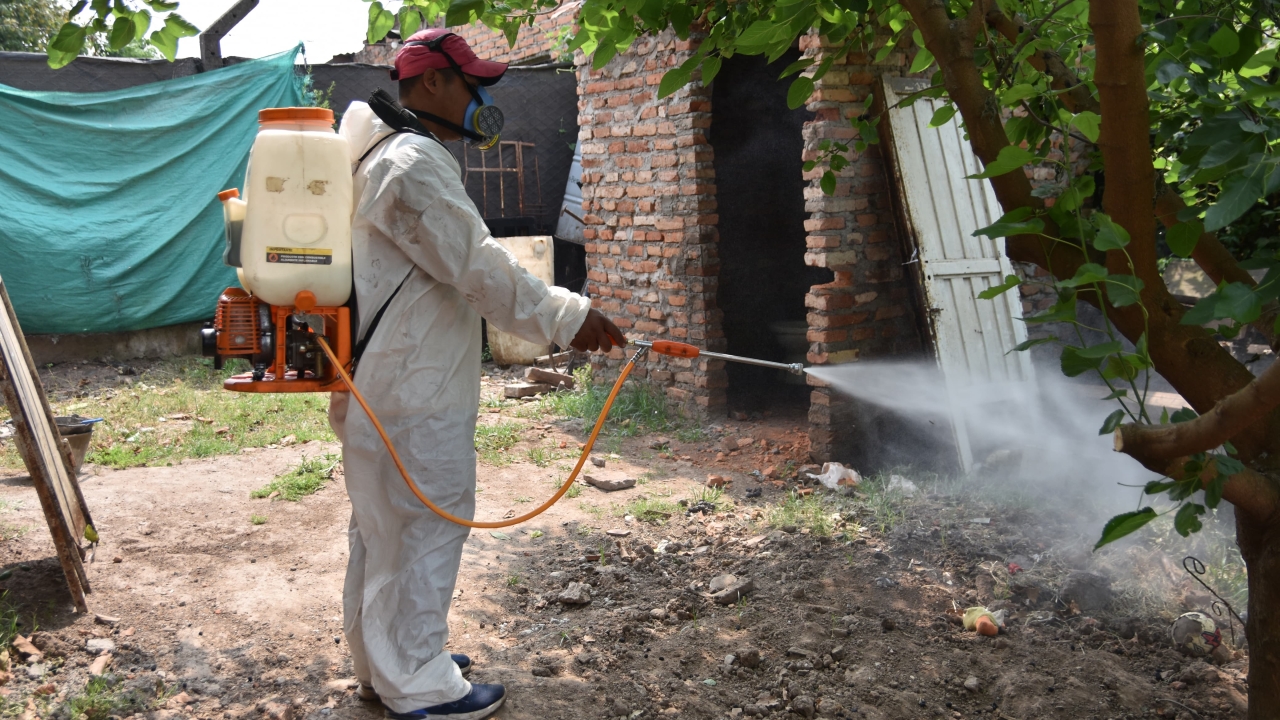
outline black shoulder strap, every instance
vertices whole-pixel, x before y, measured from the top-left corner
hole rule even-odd
[[[412,274],[412,267],[409,272],[372,318],[369,326],[363,338],[356,343],[353,349],[352,355],[351,374],[354,375],[359,362],[363,354],[374,334],[386,310]]]

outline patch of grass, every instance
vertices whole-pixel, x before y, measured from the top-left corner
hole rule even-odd
[[[822,537],[830,536],[836,525],[831,516],[831,510],[819,495],[800,496],[792,491],[785,501],[772,507],[767,516],[767,522],[771,527],[778,528],[793,526],[800,528],[808,528],[811,534]]]
[[[502,466],[510,465],[513,460],[508,452],[519,442],[520,424],[512,422],[504,422],[492,425],[477,425],[475,432],[475,447],[481,461],[489,465]]]
[[[9,594],[6,590],[0,593],[0,645],[7,648],[13,639],[19,632],[20,623],[18,610],[9,598]],[[35,623],[33,618],[32,627]]]
[[[108,676],[92,677],[82,691],[67,698],[51,715],[57,720],[106,720],[110,717],[123,717],[152,710],[163,697],[164,692],[150,693],[137,689],[127,690],[121,686]]]
[[[714,506],[717,512],[722,512],[730,509],[733,505],[732,501],[726,496],[721,488],[702,487],[692,496],[686,501],[689,505],[705,502]]]
[[[517,496],[514,500],[514,502],[522,504],[531,502],[533,500],[527,496]]]
[[[521,578],[519,574],[512,574],[507,577],[506,582],[507,587],[514,587],[518,586],[521,582]]]
[[[675,435],[680,442],[691,443],[701,442],[707,440],[709,436],[702,426],[694,424],[682,427],[676,431]]]
[[[680,509],[674,502],[646,496],[642,496],[617,511],[617,515],[624,516],[629,515],[635,517],[637,520],[659,526],[663,525],[670,517],[679,513]]]
[[[530,534],[531,539],[536,539],[540,538],[544,536],[544,532],[540,530],[533,530]]]
[[[661,390],[643,382],[628,381],[621,389],[611,409],[605,428],[612,434],[630,437],[644,433],[670,430],[678,426],[678,417],[673,408],[669,407],[666,396]],[[597,420],[613,385],[594,385],[590,366],[585,366],[574,371],[575,391],[547,394],[539,402],[539,409],[544,413],[582,419],[590,426]]]
[[[585,525],[579,525],[577,529],[577,534],[580,536],[588,536],[595,530],[591,526]]]
[[[603,509],[597,506],[591,505],[585,502],[579,503],[579,507],[582,511],[591,515],[599,519],[603,516]]]
[[[571,499],[576,498],[581,494],[582,490],[580,484],[574,483],[569,489],[566,493],[566,497]]]
[[[556,449],[538,446],[527,450],[526,456],[532,463],[538,467],[543,468],[549,467],[552,463],[563,458],[565,456]]]
[[[251,524],[256,525],[262,525],[266,523],[268,519],[266,516],[259,514],[252,514],[250,517]]]
[[[266,498],[274,492],[279,492],[279,498],[288,501],[297,501],[320,490],[333,475],[333,471],[340,460],[339,456],[332,454],[311,458],[304,457],[299,465],[291,469],[286,473],[277,477],[269,484],[251,492],[251,498]]]
[[[52,402],[55,414],[106,418],[95,428],[86,461],[115,468],[156,465],[238,452],[241,448],[269,446],[292,434],[297,442],[335,440],[327,419],[328,397],[318,393],[267,394],[230,392],[222,389],[223,379],[248,369],[241,361],[229,362],[223,370],[215,372],[209,359],[188,357],[164,362],[141,374],[134,385],[108,388],[87,397]],[[0,467],[22,468],[22,460],[12,442],[0,446]],[[11,416],[0,406],[0,422]]]

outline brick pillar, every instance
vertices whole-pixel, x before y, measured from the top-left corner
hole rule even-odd
[[[807,296],[810,347],[809,362],[820,365],[847,363],[862,359],[919,354],[923,348],[908,274],[904,272],[904,245],[897,228],[882,146],[872,145],[863,153],[850,152],[852,163],[839,173],[835,194],[827,196],[818,184],[826,167],[817,167],[807,175],[806,204],[809,213],[806,264],[832,269],[835,281],[813,287]],[[906,58],[894,51],[881,66],[872,66],[870,58],[856,53],[837,59],[828,73],[818,83],[807,107],[817,115],[805,128],[805,161],[817,159],[819,142],[828,139],[851,144],[856,134],[849,120],[863,115],[880,73],[903,74]],[[857,455],[856,404],[810,377],[811,392],[810,423],[811,454],[816,461],[841,460]],[[804,55],[821,60],[831,51],[815,33],[800,38]]]
[[[716,201],[711,147],[705,134],[711,123],[710,93],[696,73],[692,83],[661,101],[656,96],[663,73],[683,62],[697,47],[697,38],[682,42],[670,31],[638,39],[631,49],[595,72],[585,58],[578,57],[579,115],[588,288],[596,307],[615,321],[632,338],[681,340],[708,349],[722,349],[724,341],[715,296],[718,270]],[[651,356],[632,374],[652,380],[675,402],[699,413],[724,407],[727,382],[722,363]],[[603,378],[616,373],[625,355],[617,349],[595,368]]]

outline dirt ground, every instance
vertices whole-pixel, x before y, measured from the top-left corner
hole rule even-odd
[[[1241,718],[1245,713],[1244,655],[1220,667],[1185,657],[1170,649],[1167,614],[1137,611],[1106,594],[1096,611],[1064,593],[1063,578],[1077,571],[1109,571],[1152,559],[1137,547],[1094,557],[1062,516],[1029,506],[989,506],[922,481],[915,496],[895,506],[884,493],[840,498],[819,513],[833,532],[824,538],[813,523],[768,526],[798,483],[767,472],[808,461],[803,419],[776,417],[757,422],[726,420],[694,444],[650,435],[616,441],[597,472],[641,479],[635,488],[608,493],[589,487],[524,526],[501,533],[474,531],[467,543],[451,618],[451,651],[469,654],[477,665],[472,681],[506,683],[509,699],[499,718],[761,717],[1070,719]],[[112,470],[90,466],[80,482],[102,541],[89,568],[91,615],[74,615],[31,482],[16,470],[0,476],[0,583],[45,657],[33,667],[16,660],[11,680],[0,688],[5,714],[75,719],[68,702],[82,692],[102,639],[112,640],[111,683],[162,698],[152,718],[375,718],[383,708],[358,700],[340,620],[349,506],[340,477],[298,502],[250,498],[249,494],[306,457],[339,451],[335,445],[316,442],[158,467]],[[521,460],[505,467],[479,466],[480,517],[522,513],[552,493],[564,472]],[[697,498],[711,473],[730,479],[722,507],[690,503],[658,525],[627,516],[625,508],[642,496],[672,501]],[[582,438],[581,422],[515,418],[481,409],[481,423],[518,422],[530,427],[524,442],[575,449]],[[995,639],[964,631],[956,611],[977,603],[1008,612],[1006,627]],[[727,573],[754,585],[739,602],[721,606],[709,598],[711,581]],[[565,604],[558,599],[572,582],[587,585],[588,605]],[[1182,605],[1206,602],[1188,593]]]

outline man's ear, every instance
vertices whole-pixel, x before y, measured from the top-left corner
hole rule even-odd
[[[441,91],[443,79],[442,75],[432,68],[427,68],[423,73],[420,80],[421,85],[425,91],[432,95],[437,95]]]

